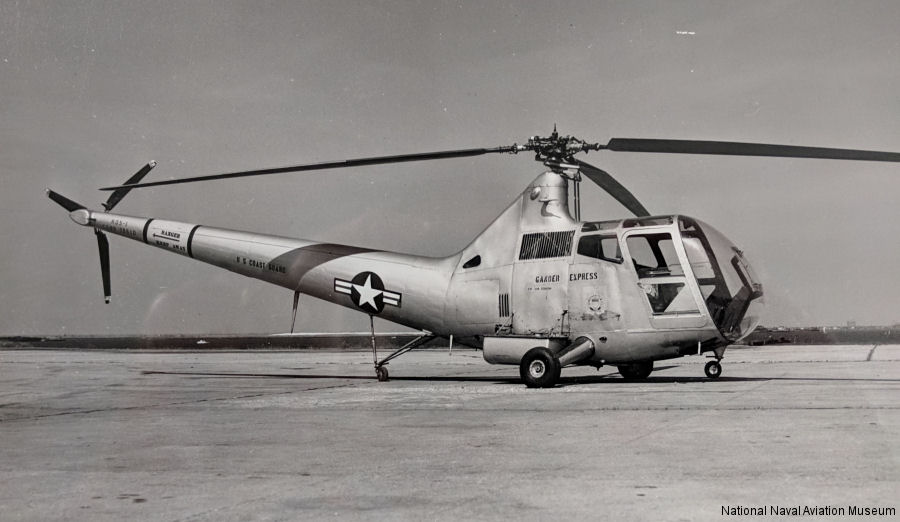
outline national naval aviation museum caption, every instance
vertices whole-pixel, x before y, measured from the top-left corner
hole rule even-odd
[[[752,506],[738,506],[725,505],[721,507],[721,515],[726,516],[847,516],[896,516],[896,507],[859,506],[857,505],[839,506],[799,505],[793,506],[770,505]]]

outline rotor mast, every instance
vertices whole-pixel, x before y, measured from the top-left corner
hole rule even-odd
[[[535,152],[535,160],[542,163],[555,173],[572,181],[573,203],[576,221],[581,221],[580,198],[580,182],[582,181],[580,167],[576,162],[574,155],[582,152],[586,153],[592,150],[599,151],[604,147],[598,143],[590,143],[571,136],[560,136],[555,125],[552,134],[548,137],[533,136],[521,149]]]

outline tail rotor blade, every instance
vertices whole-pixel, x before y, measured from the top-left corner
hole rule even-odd
[[[48,197],[69,212],[73,212],[77,210],[85,209],[84,206],[74,201],[69,199],[62,195],[47,188],[46,192]]]
[[[110,271],[109,248],[109,244],[107,236],[102,232],[98,230],[94,230],[97,237],[101,268],[104,295],[106,304],[110,302],[111,293],[110,284]]]
[[[637,199],[633,194],[616,180],[608,173],[598,168],[579,160],[575,160],[579,167],[581,173],[599,186],[630,211],[639,217],[649,216],[651,214],[647,210]]]
[[[106,202],[102,204],[107,212],[111,211],[134,187],[128,186],[137,184],[157,165],[156,161],[151,161],[133,175],[120,187],[114,190]]]

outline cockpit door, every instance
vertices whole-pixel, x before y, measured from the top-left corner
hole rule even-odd
[[[655,228],[653,229],[640,229],[628,232],[623,237],[626,263],[630,263],[637,277],[637,281],[652,327],[660,329],[669,329],[705,326],[709,321],[697,283],[692,274],[680,237],[673,228]]]

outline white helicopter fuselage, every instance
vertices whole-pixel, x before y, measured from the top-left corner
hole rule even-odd
[[[724,348],[750,334],[759,322],[764,294],[741,250],[711,226],[684,215],[653,216],[635,196],[607,172],[575,157],[592,151],[900,162],[900,152],[709,140],[613,138],[601,144],[559,134],[555,128],[550,136],[532,136],[523,144],[357,158],[147,182],[141,181],[157,163],[151,161],[121,184],[100,189],[112,192],[103,206],[108,212],[95,212],[49,189],[46,195],[69,212],[74,222],[95,228],[106,300],[110,295],[109,243],[105,232],[120,235],[293,290],[295,318],[300,292],[369,314],[376,374],[380,381],[389,378],[385,363],[435,337],[449,337],[483,349],[483,356],[489,363],[518,364],[525,385],[538,388],[555,386],[563,366],[613,364],[626,379],[642,379],[651,375],[653,361],[712,351],[715,359],[703,368],[708,378],[719,378]],[[132,189],[233,178],[523,152],[534,153],[534,159],[550,169],[536,178],[497,219],[461,251],[448,257],[433,258],[109,213]],[[573,219],[568,209],[570,179],[579,217],[581,179],[591,180],[637,218],[592,223]],[[378,361],[373,322],[375,316],[424,331],[422,336]]]
[[[547,171],[536,179],[502,214],[462,251],[448,257],[433,258],[239,231],[154,218],[137,217],[80,209],[70,213],[76,222],[347,307],[397,323],[482,348],[487,362],[517,364],[527,349],[541,345],[559,353],[576,340],[593,346],[576,364],[604,365],[664,359],[721,348],[750,332],[758,319],[757,306],[761,293],[739,251],[713,229],[687,217],[667,216],[594,223],[574,221],[569,212],[567,177]],[[737,291],[744,291],[745,306],[710,308],[717,294],[733,300]],[[730,256],[735,252],[734,270],[723,270],[715,258],[723,252]],[[748,301],[746,291],[759,293]],[[710,237],[721,243],[712,248]],[[730,314],[729,323],[720,316]]]

